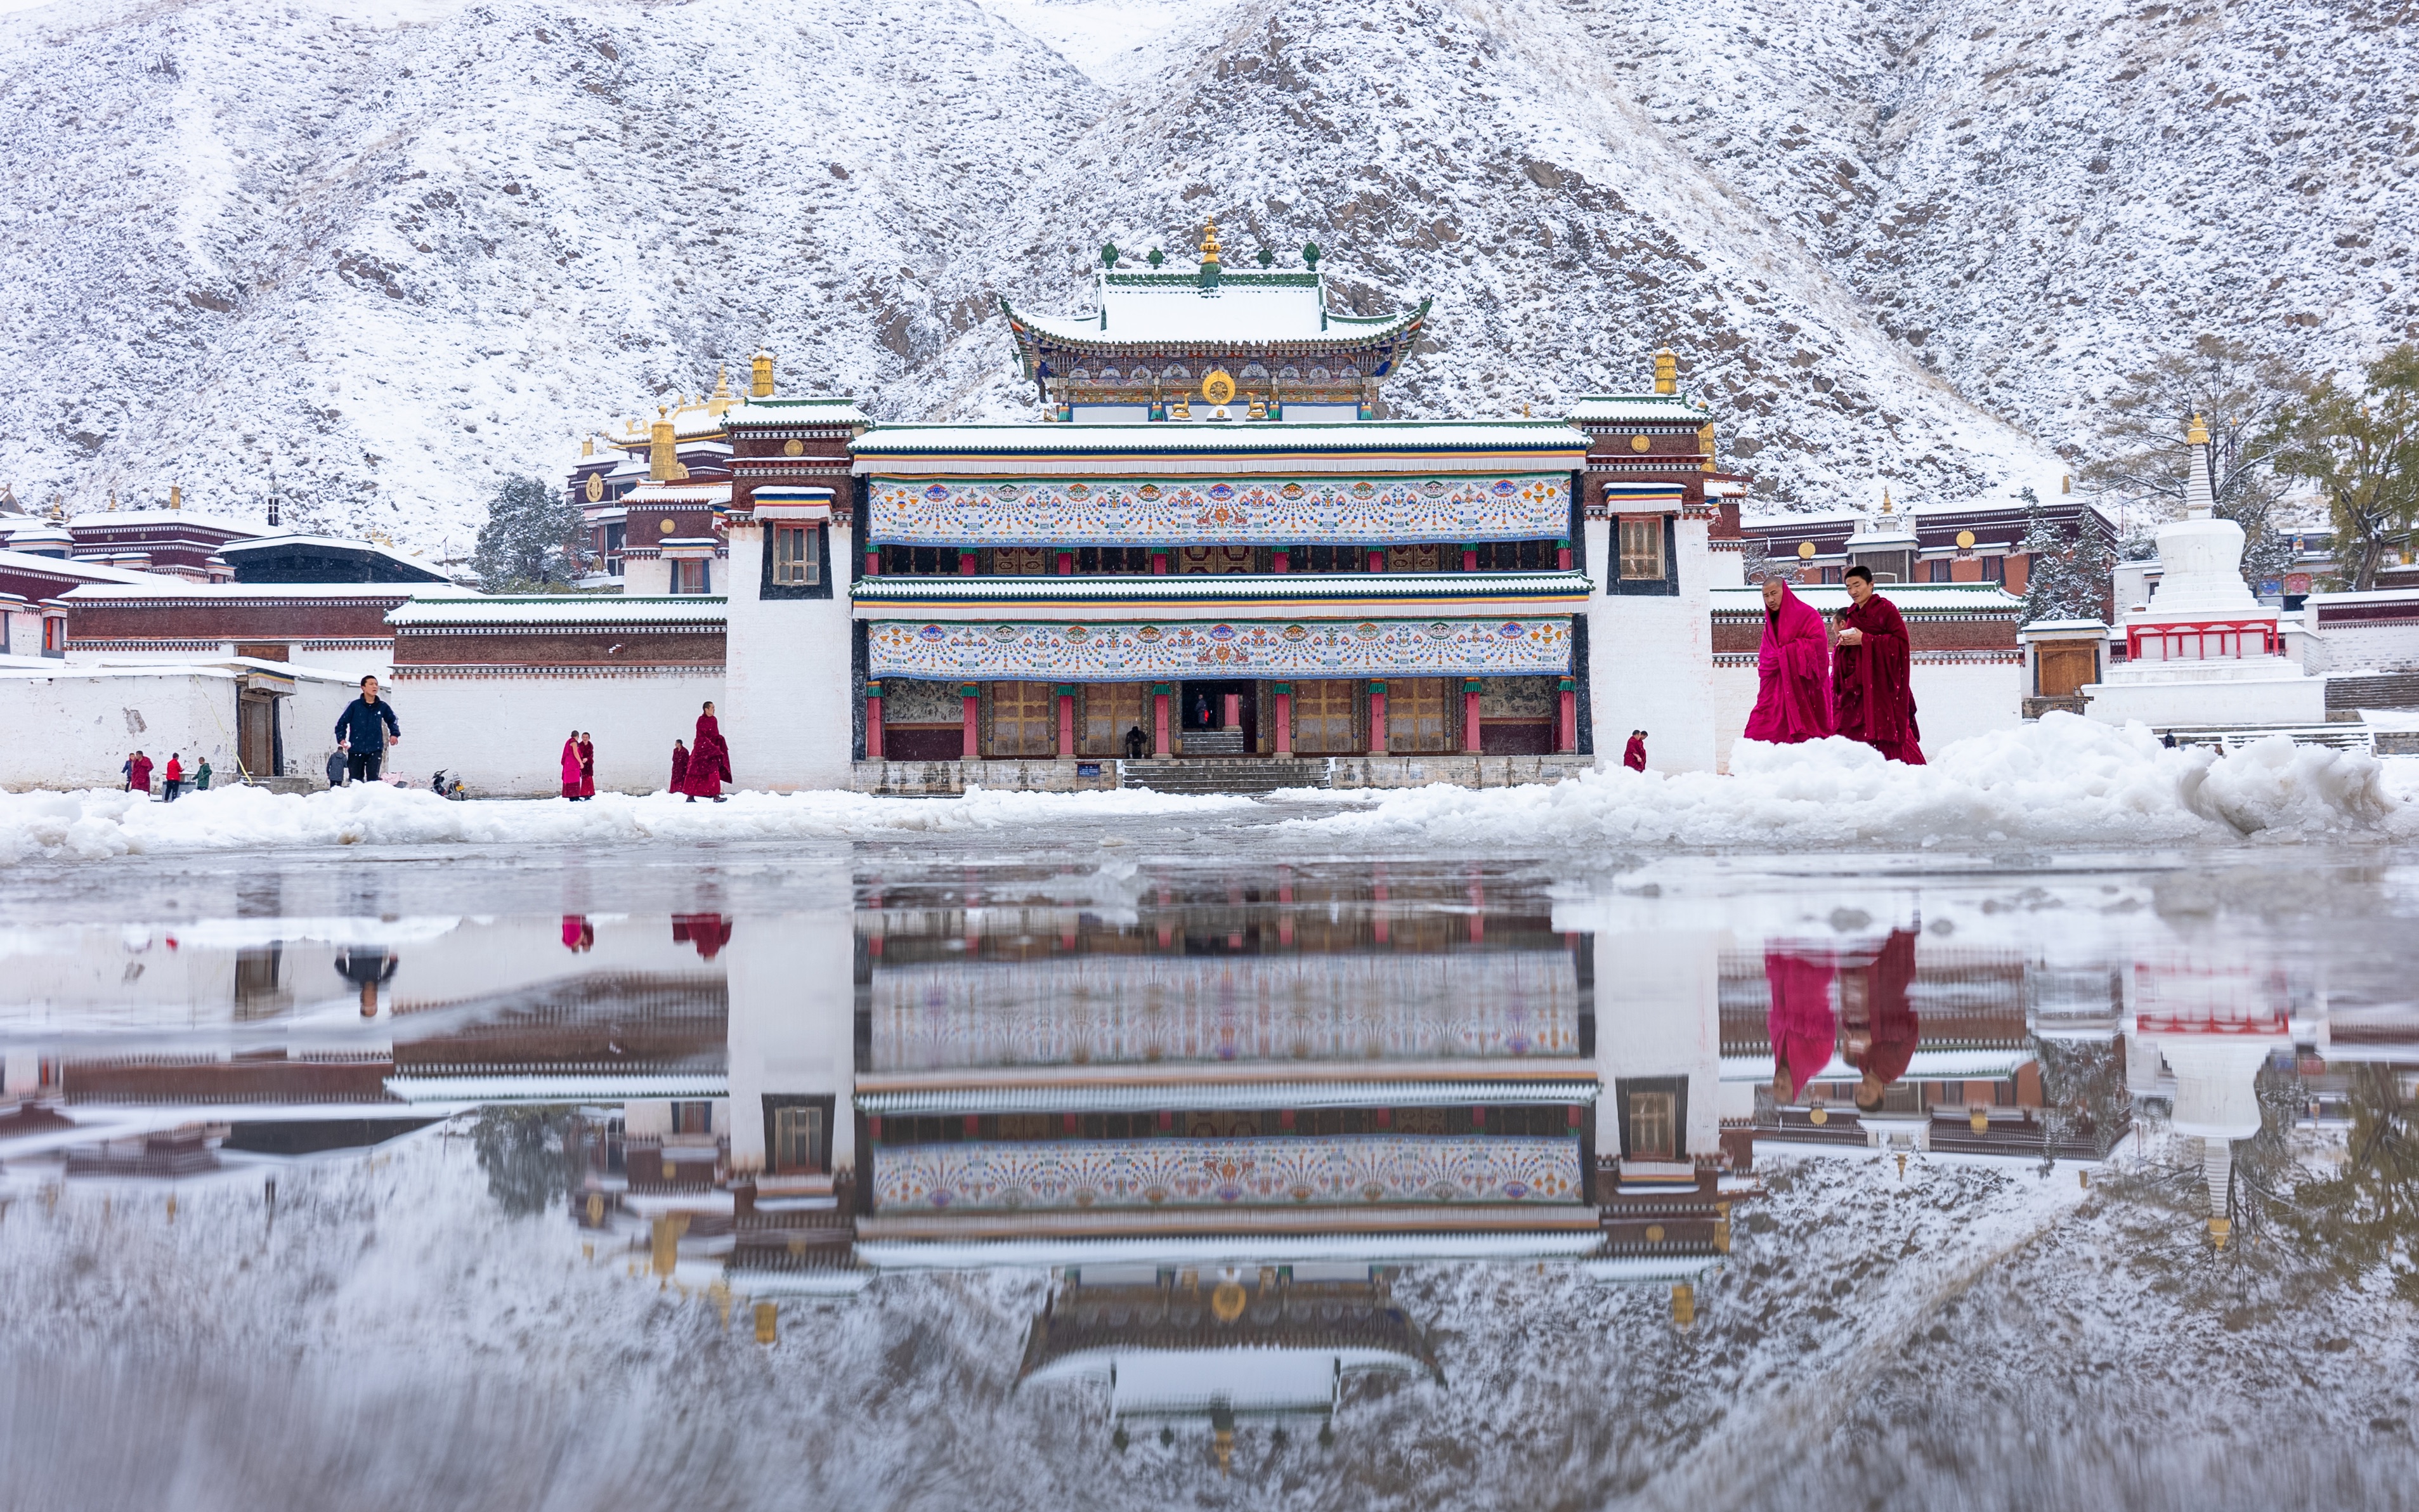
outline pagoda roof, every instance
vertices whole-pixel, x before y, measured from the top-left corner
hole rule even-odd
[[[1425,300],[1415,308],[1370,317],[1342,314],[1327,309],[1324,275],[1316,272],[1223,270],[1215,290],[1204,289],[1197,270],[1137,272],[1105,270],[1097,275],[1096,310],[1087,316],[1055,317],[1018,313],[1004,297],[1000,302],[1021,345],[1035,336],[1064,347],[1106,351],[1140,346],[1211,347],[1221,350],[1293,348],[1330,350],[1374,345],[1421,325],[1430,305]]]
[[[1578,400],[1569,416],[1572,424],[1681,423],[1700,426],[1711,418],[1708,411],[1691,399],[1675,393],[1646,393],[1583,395]]]
[[[458,600],[432,599],[423,594],[389,612],[387,622],[395,626],[438,626],[511,625],[613,625],[652,624],[720,625],[726,620],[725,599],[718,595],[637,596],[618,594],[484,596]]]
[[[830,397],[763,398],[748,399],[729,410],[723,418],[727,425],[779,425],[820,424],[862,426],[871,421],[852,396]]]

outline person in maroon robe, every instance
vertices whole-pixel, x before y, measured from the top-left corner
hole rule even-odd
[[[714,703],[707,702],[698,720],[686,771],[684,790],[692,803],[699,797],[707,797],[716,802],[725,801],[720,792],[721,783],[732,779],[728,748],[719,733]]]
[[[1775,1058],[1775,1072],[1771,1089],[1776,1103],[1795,1103],[1807,1085],[1827,1066],[1834,1053],[1838,1023],[1830,1001],[1835,967],[1826,955],[1768,944],[1764,955],[1769,996],[1767,1029]]]
[[[669,792],[677,793],[685,792],[689,752],[686,743],[676,738],[674,749],[671,756],[671,771]]]
[[[154,764],[143,751],[137,750],[132,757],[129,770],[129,779],[130,791],[140,791],[147,795],[151,792],[150,783]]]
[[[1767,618],[1758,656],[1759,693],[1743,733],[1746,739],[1775,743],[1795,743],[1822,738],[1834,733],[1828,640],[1821,614],[1793,594],[1786,583],[1768,577],[1762,587]]]
[[[561,756],[560,773],[563,797],[570,801],[578,801],[582,777],[578,744],[578,732],[574,731],[567,738]]]
[[[1909,638],[1902,614],[1890,601],[1875,593],[1870,569],[1858,563],[1848,568],[1844,579],[1853,604],[1841,613],[1833,678],[1838,733],[1874,747],[1887,758],[1910,764],[1924,764],[1910,681],[1911,656]]]
[[[732,936],[733,925],[717,913],[691,915],[674,915],[672,918],[672,938],[674,943],[690,943],[702,960],[712,961]]]
[[[1842,1057],[1860,1071],[1860,1080],[1853,1099],[1861,1112],[1878,1109],[1887,1086],[1904,1076],[1919,1041],[1919,1022],[1908,997],[1915,968],[1915,933],[1893,929],[1870,969],[1841,976]]]
[[[1644,772],[1647,766],[1645,744],[1646,732],[1640,730],[1632,732],[1625,749],[1624,765],[1632,771]]]
[[[583,731],[579,735],[578,745],[581,773],[580,797],[592,798],[595,795],[594,774],[594,755],[592,733]]]

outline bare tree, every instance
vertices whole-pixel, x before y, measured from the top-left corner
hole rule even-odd
[[[2275,418],[2305,391],[2301,378],[2274,358],[2259,356],[2245,343],[2204,333],[2188,352],[2166,353],[2127,378],[2125,390],[2109,401],[2095,456],[2079,470],[2086,485],[2157,520],[2180,514],[2191,471],[2186,437],[2194,415],[2201,415],[2211,438],[2215,514],[2240,524],[2246,537],[2242,570],[2248,582],[2282,576],[2294,559],[2291,533],[2274,515],[2292,486],[2273,466],[2280,445],[2273,434]]]

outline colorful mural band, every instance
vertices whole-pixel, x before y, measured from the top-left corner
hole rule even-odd
[[[1579,1146],[1576,1138],[1378,1135],[1360,1136],[921,1145],[880,1148],[873,1160],[876,1210],[1008,1211],[1040,1209],[1198,1208],[1247,1204],[1357,1205],[1385,1203],[1548,1203],[1575,1201],[1580,1193]]]
[[[1198,676],[1283,678],[1564,675],[1571,663],[1572,635],[1568,617],[1525,619],[1289,623],[1282,622],[917,624],[881,621],[869,625],[870,676],[968,681],[1122,682]]]
[[[991,546],[1313,545],[1451,543],[1559,538],[1569,534],[1570,483],[1564,473],[1439,479],[1300,478],[1224,482],[1125,480],[999,481],[871,479],[868,544]]]
[[[1391,1060],[1501,1059],[1578,1054],[1578,978],[1571,955],[1556,950],[1419,955],[1332,955],[1219,957],[1071,956],[1040,962],[880,965],[871,980],[871,1067],[884,1072],[1029,1066],[1282,1062],[1304,1066]]]

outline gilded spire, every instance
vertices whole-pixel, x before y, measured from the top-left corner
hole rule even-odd
[[[594,455],[593,436],[583,437],[581,445],[580,455],[583,459],[591,458]]]
[[[760,349],[751,362],[751,376],[749,394],[751,399],[771,398],[774,393],[774,359],[769,350]]]
[[[1676,359],[1671,348],[1665,347],[1656,354],[1654,365],[1655,392],[1659,394],[1672,394],[1676,393]]]
[[[172,485],[169,493],[168,508],[172,510],[180,510],[182,501],[181,495],[181,485]]]
[[[659,406],[657,418],[651,426],[649,440],[649,481],[655,483],[682,481],[687,477],[686,469],[678,460],[674,425],[665,407]]]
[[[705,407],[710,414],[719,419],[735,404],[735,398],[731,390],[728,379],[727,367],[718,366],[716,380],[713,393]]]
[[[1200,252],[1200,261],[1206,265],[1219,264],[1221,260],[1220,247],[1214,217],[1208,222]]]
[[[2187,437],[2188,444],[2196,446],[2205,445],[2210,442],[2211,437],[2201,415],[2196,410],[2193,415]]]
[[[1892,514],[1894,506],[1888,490],[1886,486],[1883,492],[1881,506],[1881,513],[1885,515]]]

